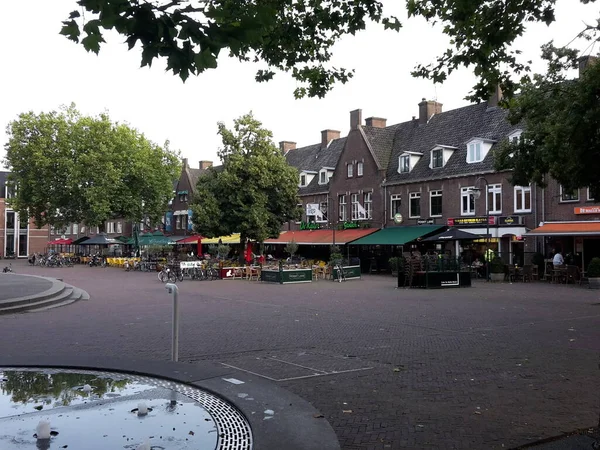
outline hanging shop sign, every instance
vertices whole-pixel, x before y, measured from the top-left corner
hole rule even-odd
[[[502,226],[506,226],[523,225],[524,221],[524,217],[522,216],[501,216],[497,218],[496,224]]]
[[[393,218],[395,223],[397,224],[401,224],[403,222],[403,218],[402,214],[398,213],[396,213]]]
[[[470,217],[448,218],[447,221],[447,226],[479,226],[488,224],[491,225],[495,225],[495,217],[489,217],[482,216],[484,217]]]

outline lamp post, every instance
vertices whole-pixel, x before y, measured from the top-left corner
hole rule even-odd
[[[489,225],[489,200],[487,196],[489,192],[489,184],[486,178],[480,175],[475,182],[475,185],[478,186],[482,181],[485,183],[486,201],[486,243],[485,248],[484,259],[486,262],[486,281],[489,281],[490,276],[489,267],[491,261],[488,261],[489,255],[489,244],[490,240]],[[472,191],[475,199],[479,199],[481,196],[481,188],[476,187],[472,189]]]
[[[327,213],[329,225],[331,227],[332,231],[332,246],[336,246],[335,236],[336,238],[336,232],[337,222],[335,219],[335,211],[333,216],[332,214],[332,206],[334,206],[333,200],[332,196],[328,195],[327,198],[327,202],[328,204],[327,209]]]

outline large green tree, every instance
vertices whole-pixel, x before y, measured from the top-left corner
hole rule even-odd
[[[229,129],[221,122],[218,126],[218,132],[222,139],[223,147],[217,152],[223,166],[208,169],[207,173],[200,177],[191,204],[195,228],[202,236],[211,237],[240,233],[242,246],[249,239],[261,242],[270,237],[278,237],[281,223],[298,218],[298,171],[289,165],[282,153],[272,141],[272,133],[262,127],[261,123],[250,113],[235,120],[233,129]]]
[[[81,115],[72,105],[53,112],[36,114],[32,112],[23,113],[7,126],[8,141],[5,145],[6,152],[5,167],[11,171],[10,180],[16,187],[16,196],[11,201],[11,206],[21,213],[33,217],[37,226],[50,225],[60,228],[70,223],[81,223],[102,228],[105,221],[112,218],[121,217],[138,222],[146,217],[155,223],[161,218],[172,196],[172,184],[179,174],[179,156],[168,148],[168,143],[163,148],[151,142],[136,130],[124,124],[112,122],[106,113],[93,117]]]
[[[97,53],[104,41],[103,30],[115,30],[125,37],[130,49],[139,43],[142,49],[142,66],[150,65],[155,58],[164,57],[167,61],[167,69],[180,76],[185,81],[190,74],[197,74],[218,67],[217,59],[224,49],[229,55],[242,61],[261,61],[266,66],[256,73],[256,81],[271,80],[276,70],[290,73],[299,83],[295,96],[323,97],[335,82],[346,82],[353,75],[352,71],[328,65],[333,45],[343,36],[364,29],[369,20],[383,23],[386,27],[398,29],[400,24],[395,17],[383,18],[381,1],[371,0],[259,0],[158,0],[153,2],[142,0],[78,0],[77,3],[85,13],[85,22],[79,10],[74,10],[63,24],[62,33],[75,42],[81,42],[87,50]]]

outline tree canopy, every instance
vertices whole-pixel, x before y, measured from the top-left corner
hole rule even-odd
[[[72,105],[53,112],[36,114],[32,112],[23,113],[7,127],[8,141],[5,145],[6,152],[5,167],[11,171],[10,180],[16,187],[16,196],[11,201],[11,206],[20,213],[34,218],[37,226],[50,225],[61,228],[71,223],[81,223],[102,228],[105,221],[112,218],[121,217],[138,222],[147,217],[155,223],[162,217],[172,195],[173,183],[179,173],[179,156],[168,148],[168,143],[162,148],[148,140],[136,130],[125,124],[113,123],[106,113],[93,117],[81,115]]]
[[[228,129],[223,123],[219,123],[218,132],[222,139],[223,145],[218,154],[223,166],[209,168],[206,173],[199,177],[197,187],[191,203],[196,231],[207,237],[215,237],[237,233],[241,233],[241,244],[245,243],[246,238],[261,242],[267,238],[279,236],[281,224],[298,218],[298,171],[289,165],[281,152],[272,141],[272,133],[262,127],[261,123],[250,113],[235,120],[233,130]]]
[[[142,66],[151,65],[154,58],[166,57],[168,69],[185,81],[192,74],[198,74],[217,67],[219,54],[225,49],[229,55],[242,61],[264,62],[265,68],[257,72],[256,81],[272,80],[276,70],[289,72],[299,83],[295,96],[323,97],[332,87],[335,82],[346,82],[354,74],[350,70],[328,66],[333,45],[343,36],[364,29],[368,21],[382,22],[386,27],[397,29],[401,26],[395,17],[382,17],[382,3],[375,0],[294,0],[160,0],[153,2],[141,0],[78,0],[77,4],[86,12],[86,21],[77,9],[64,21],[61,33],[76,42],[81,42],[87,50],[97,53],[104,41],[103,30],[115,30],[125,38],[130,50],[138,43],[142,46]]]

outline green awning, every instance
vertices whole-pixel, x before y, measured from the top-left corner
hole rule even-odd
[[[421,237],[436,232],[445,226],[440,225],[416,225],[412,226],[397,226],[383,229],[374,233],[349,243],[349,245],[402,245],[415,240]]]

